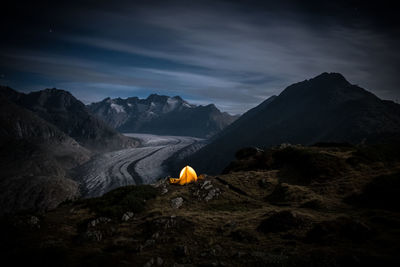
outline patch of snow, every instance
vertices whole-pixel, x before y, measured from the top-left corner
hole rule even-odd
[[[174,98],[169,98],[167,99],[167,103],[163,108],[163,112],[166,113],[167,113],[176,109],[179,103],[179,100],[178,100]]]
[[[194,106],[196,105],[192,105],[186,102],[183,102],[183,106],[190,108],[196,107]]]
[[[124,107],[120,105],[113,103],[111,103],[111,108],[113,109],[118,113],[124,113],[125,111]]]
[[[171,105],[171,108],[175,108],[176,106],[179,102],[177,99],[172,98],[168,98],[167,102],[170,107]]]

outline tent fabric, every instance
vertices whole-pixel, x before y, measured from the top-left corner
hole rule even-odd
[[[198,179],[197,175],[195,171],[192,167],[188,166],[186,166],[181,170],[180,175],[180,177],[178,178],[171,178],[169,179],[170,183],[175,184],[184,185],[193,182],[197,181]]]

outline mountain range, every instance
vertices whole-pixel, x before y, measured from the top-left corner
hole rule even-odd
[[[27,94],[18,92],[8,87],[0,87],[0,160],[0,207],[2,212],[26,209],[45,210],[52,208],[64,201],[79,196],[79,185],[71,178],[71,169],[89,160],[93,155],[107,151],[139,146],[139,142],[116,131],[174,135],[209,137],[207,145],[180,151],[164,163],[173,166],[174,170],[189,164],[199,173],[215,174],[224,170],[240,148],[252,146],[266,148],[284,143],[309,145],[320,142],[348,143],[357,144],[384,142],[388,140],[398,139],[400,132],[400,105],[391,101],[381,100],[373,94],[356,85],[350,83],[339,73],[324,73],[314,78],[290,85],[277,96],[272,96],[256,107],[248,111],[239,118],[219,111],[214,105],[200,106],[191,105],[179,97],[162,96],[154,94],[145,99],[134,97],[123,99],[119,98],[115,99],[107,98],[100,102],[86,106],[67,91],[55,89],[48,89]]]
[[[153,95],[146,99],[107,99],[88,107],[65,91],[53,89],[23,94],[6,87],[0,87],[0,234],[2,238],[0,255],[4,262],[12,262],[16,265],[65,266],[107,266],[111,265],[156,266],[192,265],[213,266],[398,266],[400,171],[400,105],[381,99],[360,87],[350,83],[339,73],[324,73],[316,77],[291,85],[276,96],[272,96],[218,132],[211,114],[222,115],[214,106],[193,106],[179,98]],[[96,187],[104,190],[103,180],[115,185],[119,178],[110,174],[113,168],[124,174],[138,160],[144,160],[172,147],[162,147],[163,138],[152,136],[138,148],[99,154],[104,151],[138,146],[138,141],[126,137],[112,129],[131,126],[135,130],[169,132],[180,129],[179,135],[189,129],[210,139],[180,149],[167,160],[160,161],[148,160],[140,167],[154,178],[153,169],[162,165],[174,165],[171,174],[189,164],[200,174],[197,181],[182,186],[171,184],[167,177],[150,184],[120,186],[96,198],[81,198],[82,184],[71,178],[76,166],[99,158],[102,165],[110,164],[103,176],[95,174],[101,165],[89,165],[91,192]],[[103,122],[92,109],[95,105],[100,113],[111,114],[107,123]],[[146,142],[153,141],[159,139],[153,149],[143,153]],[[127,159],[125,152],[136,157]],[[212,127],[201,129],[208,122]]]
[[[236,151],[241,148],[251,146],[268,147],[285,143],[310,145],[319,142],[346,142],[355,144],[364,143],[372,143],[395,138],[400,135],[400,105],[390,101],[382,100],[373,94],[358,86],[351,84],[339,73],[323,73],[314,78],[290,85],[277,96],[272,96],[256,107],[247,112],[213,138],[209,144],[183,160],[182,164],[189,164],[199,171],[209,173],[220,173],[233,158]]]
[[[107,98],[102,101],[88,105],[89,110],[96,116],[104,121],[110,126],[121,132],[130,133],[147,133],[163,135],[170,135],[191,136],[204,138],[208,138],[214,135],[238,118],[238,116],[232,116],[226,112],[222,112],[213,104],[201,106],[190,104],[178,96],[172,97],[154,94],[144,99],[140,99],[137,97],[131,97],[126,99],[116,98],[115,99]]]
[[[0,214],[23,210],[34,210],[41,211],[53,208],[63,201],[79,197],[78,184],[67,176],[68,169],[78,165],[89,159],[91,153],[55,126],[47,122],[32,112],[17,105],[0,94],[0,171]]]
[[[119,133],[99,119],[91,114],[84,104],[67,91],[56,89],[47,89],[26,94],[15,91],[10,88],[3,88],[2,91],[10,100],[18,105],[31,111],[43,119],[52,124],[85,147],[91,150],[101,152],[108,150],[112,150],[135,146],[135,141]]]
[[[7,87],[0,87],[0,185],[0,213],[4,213],[25,210],[35,210],[42,211],[54,208],[63,201],[79,197],[79,185],[70,177],[69,170],[85,162],[93,155],[100,152],[136,146],[138,142],[133,139],[123,136],[89,113],[84,104],[64,90],[50,89],[24,94]]]

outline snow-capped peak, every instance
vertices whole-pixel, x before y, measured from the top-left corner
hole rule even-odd
[[[123,106],[113,103],[111,103],[111,108],[114,110],[118,113],[125,113],[125,110]]]

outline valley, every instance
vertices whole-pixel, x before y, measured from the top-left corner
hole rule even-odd
[[[141,144],[138,148],[131,148],[105,153],[94,157],[89,161],[73,170],[76,181],[81,184],[81,190],[84,197],[98,197],[111,190],[121,186],[131,185],[146,184],[152,183],[168,174],[162,164],[166,160],[179,151],[196,143],[204,141],[202,139],[193,137],[177,136],[163,136],[148,134],[124,134],[127,136],[140,140]],[[178,175],[178,169],[175,175]]]

